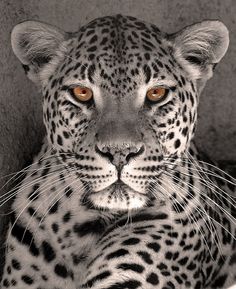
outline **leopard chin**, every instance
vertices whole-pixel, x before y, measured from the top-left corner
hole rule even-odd
[[[95,208],[100,209],[104,209],[122,211],[133,210],[142,208],[146,206],[149,199],[148,195],[139,192],[134,190],[129,186],[125,184],[121,181],[117,181],[105,189],[98,192],[93,192],[89,194],[88,199],[91,201]]]

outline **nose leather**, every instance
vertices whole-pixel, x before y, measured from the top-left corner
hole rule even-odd
[[[139,144],[133,145],[135,144],[117,145],[103,145],[103,147],[100,143],[97,147],[100,152],[101,155],[108,158],[112,164],[116,167],[118,171],[121,171],[124,165],[125,166],[130,160],[130,159],[134,158],[143,152],[144,148],[143,145]]]

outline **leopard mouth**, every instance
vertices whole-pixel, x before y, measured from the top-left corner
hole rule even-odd
[[[137,209],[141,208],[145,206],[149,199],[149,198],[146,194],[136,191],[119,179],[118,180],[104,189],[97,191],[91,191],[87,197],[94,206],[99,209],[103,208],[104,209],[118,210],[121,211],[133,209]]]
[[[99,191],[94,191],[90,193],[93,194],[97,194],[102,192],[105,191],[109,190],[110,193],[113,194],[119,195],[126,194],[130,191],[131,191],[139,195],[143,195],[146,194],[133,189],[132,187],[128,185],[119,178],[118,177],[117,181],[116,181],[105,188]]]
[[[114,193],[121,192],[119,193],[124,193],[128,190],[131,190],[139,194],[141,193],[133,189],[129,186],[119,179],[117,181],[110,185],[111,191],[112,189]]]

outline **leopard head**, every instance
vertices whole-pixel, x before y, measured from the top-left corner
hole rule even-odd
[[[160,31],[156,26],[138,20],[132,17],[118,15],[113,17],[105,17],[94,20],[74,33],[66,33],[55,27],[41,22],[27,21],[16,26],[12,33],[12,43],[13,51],[23,64],[29,78],[34,81],[41,90],[44,97],[44,120],[49,145],[61,161],[85,184],[87,199],[97,208],[104,208],[114,210],[127,210],[145,207],[155,192],[155,197],[161,184],[161,177],[168,169],[169,165],[175,166],[188,149],[195,130],[199,95],[206,82],[212,75],[213,68],[225,54],[229,41],[227,28],[220,21],[205,21],[187,27],[176,33],[169,35]]]

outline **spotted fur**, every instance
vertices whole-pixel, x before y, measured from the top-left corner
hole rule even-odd
[[[167,289],[182,288],[207,289],[226,288],[236,282],[236,263],[235,188],[235,180],[218,169],[213,164],[204,162],[192,143],[196,124],[199,95],[216,64],[221,60],[228,47],[228,31],[220,21],[207,21],[190,26],[177,33],[168,36],[155,26],[128,16],[117,15],[94,20],[75,33],[66,33],[52,26],[40,22],[28,21],[17,25],[12,32],[12,42],[13,50],[22,63],[27,74],[41,89],[44,97],[43,116],[47,134],[42,149],[32,165],[24,170],[24,179],[11,195],[17,194],[12,206],[13,212],[6,243],[6,259],[1,288],[70,289],[94,288],[98,289],[153,288]],[[162,102],[153,103],[146,98],[146,90],[158,86],[166,87],[168,93]],[[72,92],[78,84],[93,90],[93,99],[85,103],[77,101]]]

